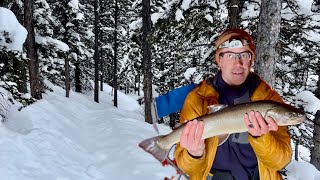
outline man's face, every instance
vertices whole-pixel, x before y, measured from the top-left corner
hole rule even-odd
[[[228,84],[232,86],[238,86],[244,83],[250,72],[251,64],[251,57],[252,57],[250,53],[247,49],[246,47],[242,47],[238,48],[223,48],[220,54],[220,59],[218,63],[220,67],[222,73],[222,77],[224,81]]]

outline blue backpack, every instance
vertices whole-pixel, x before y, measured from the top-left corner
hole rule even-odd
[[[159,119],[165,116],[167,116],[173,113],[181,110],[183,106],[185,100],[189,92],[193,90],[196,86],[197,85],[193,83],[188,85],[180,87],[166,93],[155,98],[155,108],[157,119]]]

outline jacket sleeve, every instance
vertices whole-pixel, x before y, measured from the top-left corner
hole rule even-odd
[[[271,132],[262,136],[258,138],[255,138],[251,136],[249,136],[249,141],[253,148],[254,152],[255,152],[258,159],[266,166],[277,171],[282,169],[284,167],[290,162],[292,151],[291,152],[290,141],[290,137],[287,131],[287,127],[279,127],[278,131],[274,132]]]
[[[205,165],[205,158],[206,154],[204,152],[204,155],[200,158],[193,158],[193,157],[189,155],[188,151],[180,146],[180,143],[177,143],[176,148],[174,155],[178,166],[183,172],[191,176],[195,173],[197,174],[202,171],[204,172],[205,168],[204,163]],[[202,107],[200,106],[204,103],[197,101],[201,101],[201,99],[197,98],[195,94],[191,92],[187,97],[180,113],[180,123],[182,124],[186,122],[184,121],[192,120],[199,116],[203,114]],[[198,104],[198,106],[195,105]]]
[[[181,147],[179,143],[177,143],[176,148],[174,155],[178,166],[183,172],[189,175],[190,179],[199,180],[204,180],[208,174],[212,166],[213,158],[215,155],[216,149],[218,145],[218,137],[213,137],[205,140],[206,147],[203,156],[200,158],[194,158],[190,155],[186,149]],[[211,85],[207,84],[204,80],[199,86],[189,93],[184,103],[184,105],[180,113],[180,122],[182,125],[186,121],[192,120],[200,116],[204,115],[208,113],[208,108],[207,110],[208,105],[214,104],[218,104],[218,98],[219,94],[213,89]]]
[[[266,166],[277,171],[282,169],[284,167],[290,162],[291,158],[292,151],[290,145],[290,137],[288,132],[288,128],[283,126],[281,127],[279,126],[278,130],[270,132],[257,138],[250,136],[249,135],[248,139],[258,159]],[[271,100],[279,102],[283,102],[283,101],[279,94],[275,91],[270,88],[266,83],[262,83],[258,88],[257,93],[253,95],[253,100]]]

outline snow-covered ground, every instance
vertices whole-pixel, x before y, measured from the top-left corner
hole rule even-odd
[[[144,122],[143,109],[136,101],[134,95],[126,95],[120,92],[118,94],[118,108],[114,107],[112,102],[111,87],[105,85],[106,89],[100,94],[100,103],[94,103],[92,94],[87,95],[71,92],[70,98],[66,98],[64,90],[58,87],[52,86],[53,91],[43,95],[43,99],[17,112],[19,104],[12,105],[8,108],[7,121],[0,125],[0,180],[96,180],[129,179],[133,180],[150,179],[159,180],[176,175],[175,170],[170,166],[163,167],[155,158],[138,147],[138,143],[147,138],[157,135],[152,126]],[[293,180],[307,179],[312,180],[320,180],[320,173],[310,163],[292,161],[288,167],[288,179]],[[171,131],[167,126],[159,125],[161,135]]]
[[[43,99],[30,106],[17,112],[18,104],[10,106],[10,112],[8,112],[8,120],[0,126],[0,180],[68,180],[119,179],[162,179],[167,176],[176,174],[172,167],[164,167],[151,156],[138,147],[138,143],[143,139],[157,135],[150,124],[144,123],[143,113],[142,109],[134,99],[119,92],[119,108],[115,108],[112,101],[113,97],[110,94],[111,90],[110,86],[101,93],[100,104],[93,102],[93,95],[85,95],[72,92],[70,98],[64,97],[65,93],[61,88],[53,87],[54,91],[44,95]]]

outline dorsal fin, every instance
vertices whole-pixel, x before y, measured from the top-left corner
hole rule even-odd
[[[208,109],[208,114],[214,113],[218,111],[227,107],[229,105],[219,104],[215,104],[211,105],[207,107]]]

